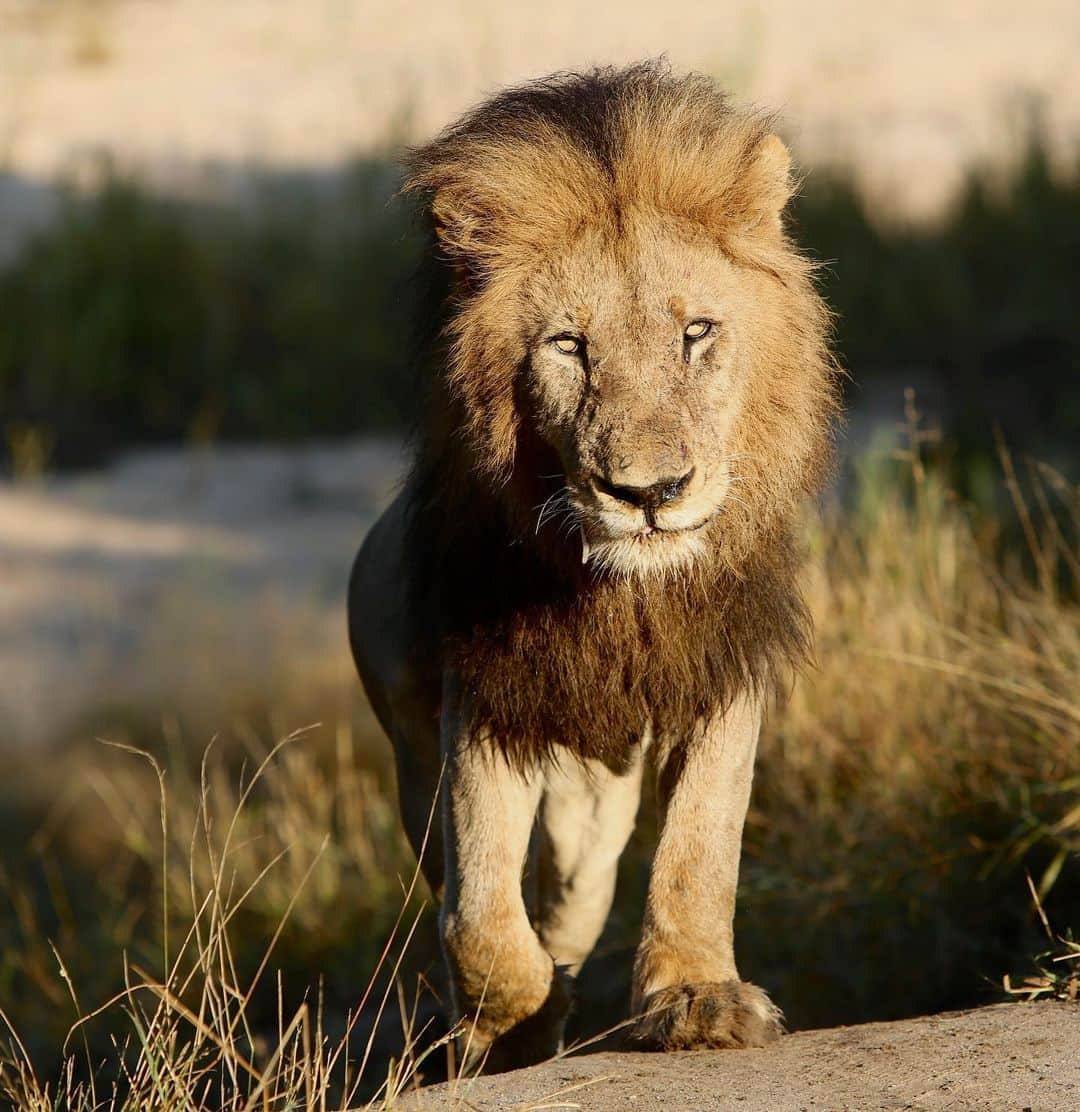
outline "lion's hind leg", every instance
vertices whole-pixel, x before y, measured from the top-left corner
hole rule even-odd
[[[542,943],[557,965],[575,977],[602,932],[613,899],[619,858],[633,829],[640,798],[643,759],[639,749],[627,771],[615,774],[597,761],[582,761],[568,755],[552,762],[547,771],[539,812],[538,899],[538,928]]]

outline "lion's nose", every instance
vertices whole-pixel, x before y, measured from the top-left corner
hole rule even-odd
[[[597,490],[611,497],[649,512],[654,511],[664,505],[680,498],[689,484],[694,474],[694,467],[681,476],[664,478],[645,486],[633,486],[613,483],[601,476],[596,476],[594,482]]]

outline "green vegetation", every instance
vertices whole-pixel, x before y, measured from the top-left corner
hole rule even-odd
[[[49,437],[58,463],[87,462],[130,443],[239,436],[273,438],[342,434],[401,424],[413,379],[409,366],[408,306],[418,238],[400,205],[389,207],[396,180],[383,163],[363,161],[333,190],[299,186],[269,189],[248,213],[187,207],[154,198],[128,182],[113,181],[91,200],[68,199],[62,219],[28,245],[0,277],[0,409],[10,445],[29,428]]]
[[[1080,164],[1056,176],[1037,133],[1033,133],[1020,162],[1008,173],[974,172],[942,223],[920,228],[879,224],[851,181],[841,175],[812,175],[795,212],[796,234],[827,266],[822,277],[823,294],[839,316],[839,346],[857,387],[889,371],[908,384],[911,377],[936,379],[945,404],[953,450],[964,459],[966,471],[977,458],[987,480],[997,468],[996,453],[989,429],[998,422],[1012,441],[1043,459],[1076,460],[1075,432],[1080,425],[1080,315],[1076,311],[1076,259],[1080,250]]]
[[[414,271],[421,239],[404,201],[392,200],[398,178],[390,161],[371,158],[358,161],[340,183],[270,182],[250,206],[214,209],[159,200],[132,184],[115,179],[91,199],[68,198],[62,218],[25,247],[0,275],[0,426],[17,466],[21,447],[49,447],[53,463],[87,462],[133,442],[242,436],[272,438],[346,434],[406,422],[415,398],[415,373],[410,363]],[[822,278],[827,297],[838,312],[840,348],[857,384],[885,375],[938,378],[955,440],[965,458],[992,450],[988,430],[993,419],[1003,420],[1011,440],[1048,459],[1065,452],[1080,418],[1080,317],[1075,310],[1075,260],[1080,254],[1080,169],[1054,175],[1042,145],[1035,139],[1011,174],[975,173],[944,222],[929,229],[880,224],[846,176],[812,173],[793,213],[799,239],[827,265]]]

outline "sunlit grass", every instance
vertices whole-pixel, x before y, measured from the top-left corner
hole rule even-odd
[[[809,521],[806,589],[818,628],[817,668],[802,677],[766,722],[746,840],[736,936],[741,972],[770,988],[795,1026],[897,1016],[1003,998],[1002,975],[1022,993],[1067,995],[1075,981],[1075,911],[1080,890],[1080,630],[1077,547],[1078,490],[1050,469],[1002,455],[1000,512],[979,511],[954,495],[924,457],[927,448],[912,411],[904,450],[864,461],[848,507],[827,506]],[[22,782],[82,787],[60,810],[9,815],[0,877],[11,911],[0,924],[0,1002],[13,1031],[0,1076],[16,1108],[328,1107],[389,1103],[416,1079],[443,1076],[447,1033],[438,1015],[442,989],[430,905],[398,826],[385,747],[342,720],[266,748],[254,730],[233,731],[193,762],[193,742],[171,735],[147,758],[111,747],[54,753]],[[626,861],[606,953],[634,943],[649,850],[647,817]],[[586,996],[578,1007],[578,1037],[614,1021]],[[290,721],[289,706],[277,706],[275,721]]]
[[[922,462],[923,445],[912,421],[903,459],[866,460],[852,511],[830,510],[812,526],[808,595],[817,625],[817,669],[800,683],[764,733],[748,833],[739,939],[744,952],[800,1024],[835,1020],[840,998],[846,1019],[883,1018],[992,999],[1000,974],[1041,947],[1024,875],[1029,871],[1054,917],[1074,914],[1080,881],[1080,623],[1077,542],[1080,508],[1076,489],[1050,469],[1026,464],[1022,481],[1009,454],[1003,456],[1002,495],[1013,503],[1000,517],[977,512],[960,500]]]
[[[426,909],[418,869],[411,868],[399,889],[366,894],[366,901],[399,909],[365,985],[358,977],[356,1003],[332,1035],[327,1029],[323,995],[317,988],[294,1007],[287,1005],[283,974],[276,964],[276,948],[286,930],[319,931],[312,909],[356,894],[345,892],[345,873],[358,871],[371,881],[392,884],[397,838],[384,822],[388,805],[344,750],[338,753],[333,784],[324,779],[301,749],[302,731],[277,744],[254,769],[234,781],[210,750],[203,759],[194,793],[175,817],[171,806],[192,784],[170,789],[166,772],[152,755],[129,749],[131,757],[149,762],[150,788],[132,796],[133,781],[117,783],[113,801],[128,808],[119,818],[122,845],[137,856],[155,852],[161,917],[159,969],[148,969],[124,956],[122,989],[86,1010],[60,953],[53,951],[76,1018],[62,1043],[63,1064],[57,1077],[42,1080],[10,1014],[0,1013],[11,1035],[8,1053],[0,1062],[0,1088],[18,1109],[165,1109],[198,1107],[266,1109],[391,1106],[422,1064],[447,1041],[429,1038],[421,1051],[412,1046],[414,1018],[402,1002],[404,1037],[398,1060],[371,1062],[375,1031],[386,1007],[396,1007],[401,961]],[[252,915],[271,928],[253,970],[248,968],[251,942],[236,943],[245,915]],[[111,1034],[104,1060],[91,1046],[89,1034],[103,1021]],[[251,1001],[259,994],[276,1000],[272,1026]],[[357,1038],[356,1027],[370,1003],[376,1020],[364,1038]]]

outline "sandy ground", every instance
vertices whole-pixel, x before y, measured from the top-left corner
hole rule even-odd
[[[742,97],[783,110],[786,132],[806,165],[850,162],[883,203],[916,214],[936,211],[973,159],[997,159],[1014,151],[1025,104],[1036,99],[1057,149],[1075,152],[1080,129],[1079,5],[1071,0],[913,0],[905,4],[868,4],[855,0],[775,0],[765,3],[684,0],[676,10],[653,0],[561,0],[508,4],[500,0],[228,0],[0,0],[0,172],[0,215],[19,224],[47,212],[31,186],[79,169],[102,152],[173,187],[203,177],[230,179],[236,170],[330,169],[356,150],[427,135],[493,87],[559,69],[666,54],[676,66],[710,72]]]
[[[303,689],[349,693],[357,689],[346,644],[344,598],[351,559],[364,532],[395,487],[404,461],[398,441],[370,439],[349,444],[217,449],[212,454],[168,449],[134,454],[99,472],[51,477],[42,482],[0,485],[0,744],[44,741],[108,709],[159,713],[169,708],[197,714],[206,724],[235,711],[245,698],[270,699]]]
[[[729,1109],[744,1112],[951,1110],[958,1112],[1064,1112],[1080,1108],[1080,1003],[1007,1004],[904,1021],[795,1033],[766,1050],[669,1054],[603,1053],[567,1058],[522,1071],[423,1090],[406,1105],[414,1109],[462,1108],[493,1112],[578,1108],[592,1112],[624,1112],[628,1109],[715,1112]]]

